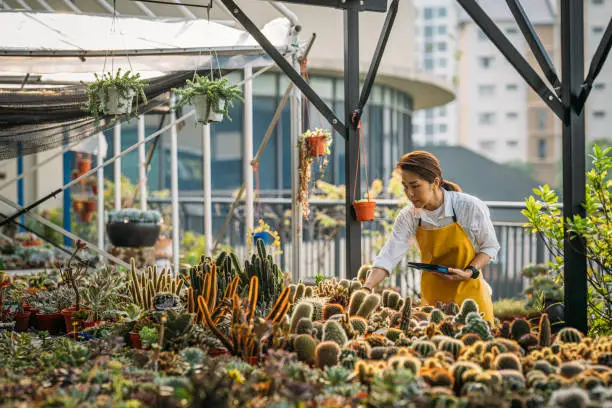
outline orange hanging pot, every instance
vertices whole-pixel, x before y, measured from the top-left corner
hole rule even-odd
[[[321,135],[319,136],[314,136],[306,138],[306,142],[308,150],[311,156],[316,157],[325,156],[326,145],[325,147],[326,136]]]
[[[361,200],[359,201],[354,201],[353,205],[356,215],[357,220],[360,222],[370,221],[374,220],[376,203],[374,201],[366,200]]]

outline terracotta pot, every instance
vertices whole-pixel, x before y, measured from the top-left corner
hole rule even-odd
[[[38,312],[35,316],[35,326],[38,330],[42,331],[46,331],[51,334],[56,335],[60,333],[65,327],[65,322],[64,317],[61,313],[47,314],[40,314]]]
[[[103,320],[97,320],[95,321],[90,321],[92,322],[86,321],[84,321],[83,324],[83,328],[95,327],[99,325],[102,321]]]
[[[352,203],[356,213],[357,220],[361,222],[374,220],[376,203],[373,201],[365,201],[359,202]]]
[[[77,167],[79,172],[79,176],[91,170],[91,166],[92,162],[91,159],[87,158],[82,158],[77,161]]]
[[[91,189],[93,194],[96,195],[98,194],[98,186],[96,182],[95,184],[91,184]]]
[[[257,356],[254,356],[250,357],[245,357],[244,361],[253,366],[257,366],[259,359],[259,357]]]
[[[26,311],[32,312],[30,314],[29,324],[28,322],[29,327],[33,327],[36,328],[36,322],[37,324],[36,317],[37,313],[38,315],[39,310],[32,307],[28,305],[25,305],[24,308],[25,312]]]
[[[71,333],[76,330],[77,332],[82,326],[83,320],[73,319],[72,315],[77,311],[75,306],[62,310],[61,313],[63,315],[65,323],[67,333]],[[81,307],[80,310],[90,310],[85,308]],[[77,322],[76,328],[72,325]]]
[[[155,250],[155,255],[157,259],[170,259],[172,256],[172,239],[166,238],[161,238],[154,244]]]
[[[222,355],[229,355],[230,353],[227,349],[223,348],[212,348],[208,350],[208,352],[209,356],[214,357],[216,357]]]
[[[24,332],[28,330],[31,312],[29,311],[25,311],[22,313],[16,313],[15,316],[15,331],[22,332]]]
[[[73,211],[79,213],[81,210],[83,206],[83,202],[79,200],[73,200]]]
[[[314,136],[306,138],[306,145],[311,156],[316,157],[323,156],[325,153],[325,144],[326,136]]]
[[[133,349],[142,349],[142,342],[139,333],[133,332],[129,332],[130,343]]]

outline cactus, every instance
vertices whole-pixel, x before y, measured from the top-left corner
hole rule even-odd
[[[315,339],[311,336],[307,334],[300,334],[295,337],[294,342],[294,349],[297,355],[299,361],[305,362],[309,364],[314,363],[315,359],[315,354],[317,343]]]
[[[352,316],[356,315],[356,314],[367,295],[368,294],[364,291],[360,290],[354,292],[351,296],[349,304],[349,314]]]
[[[422,371],[421,376],[428,385],[432,387],[442,387],[451,388],[453,384],[453,379],[451,374],[446,369],[440,368],[433,368],[426,370]]]
[[[300,318],[296,326],[296,334],[312,334],[313,330],[313,323],[309,317],[304,317]]]
[[[517,341],[523,336],[531,332],[531,328],[529,324],[526,320],[522,319],[517,319],[512,322],[511,327],[511,338]]]
[[[563,362],[559,368],[559,373],[562,377],[567,379],[571,379],[577,376],[582,373],[585,369],[581,363],[577,361],[571,361],[567,362]]]
[[[513,340],[501,338],[497,338],[494,343],[496,343],[503,346],[507,351],[515,353],[520,353],[520,348],[517,342],[513,341]]]
[[[460,332],[455,336],[460,337],[468,333],[472,333],[476,334],[483,340],[489,340],[494,337],[491,335],[489,327],[486,321],[484,321],[478,312],[469,312],[465,320],[466,324],[462,326]]]
[[[323,330],[322,341],[332,341],[336,342],[339,346],[343,346],[348,340],[347,334],[342,327],[337,321],[328,321],[323,325]]]
[[[460,313],[460,309],[456,302],[450,301],[452,302],[450,302],[446,304],[441,308],[444,313],[449,316],[455,316]]]
[[[465,324],[467,315],[472,312],[479,312],[478,304],[472,299],[465,299],[462,304],[460,309],[459,314],[456,315],[454,320],[456,324]]]
[[[383,307],[388,307],[388,300],[389,294],[392,292],[388,289],[384,289],[382,295],[382,303]]]
[[[443,321],[439,326],[438,328],[441,333],[446,336],[451,337],[455,337],[456,334],[455,325],[448,321]]]
[[[497,372],[501,377],[502,381],[502,387],[508,390],[514,391],[521,390],[525,388],[525,379],[521,372],[516,370],[510,369],[504,369]]]
[[[500,336],[504,338],[509,339],[511,338],[511,326],[509,322],[508,321],[504,321],[500,329]]]
[[[314,295],[314,288],[311,286],[307,286],[304,292],[304,297],[308,298],[309,297],[313,297]]]
[[[498,355],[495,359],[493,363],[493,368],[497,370],[503,370],[508,369],[517,371],[522,372],[522,365],[518,357],[513,353],[504,352]]]
[[[351,280],[350,282],[349,293],[351,294],[356,291],[360,290],[363,287],[361,282],[358,280]]]
[[[436,351],[436,347],[434,343],[430,341],[424,340],[418,340],[413,343],[412,348],[415,351],[424,358],[433,355]]]
[[[434,307],[430,305],[427,305],[420,307],[420,311],[427,314],[431,313],[434,309]]]
[[[393,344],[387,338],[379,334],[371,334],[366,337],[365,340],[367,342],[373,347],[380,347],[389,345]]]
[[[400,329],[394,328],[389,328],[387,331],[386,336],[388,339],[394,342],[398,340],[401,334],[403,334],[403,333]]]
[[[560,343],[578,343],[582,340],[582,336],[581,332],[576,329],[569,327],[567,327],[562,329],[558,332],[556,337],[556,341]]]
[[[412,298],[409,296],[407,296],[404,301],[404,305],[401,311],[401,315],[399,327],[407,336],[410,328],[410,322],[412,315]]]
[[[361,359],[370,359],[372,347],[369,343],[361,339],[357,340],[353,340],[346,344],[345,347],[356,352],[357,356]]]
[[[463,377],[465,373],[469,371],[478,373],[482,372],[482,368],[477,364],[473,362],[469,361],[459,361],[454,364],[450,367],[450,371],[452,375],[455,380],[453,388],[458,396],[459,395],[463,386],[466,382]]]
[[[358,316],[368,319],[371,314],[378,306],[380,302],[380,297],[376,294],[368,294],[365,298],[361,304],[356,314]]]
[[[478,334],[472,333],[469,333],[462,335],[459,337],[462,342],[467,346],[471,346],[477,342],[482,340],[480,336]],[[455,336],[458,338],[459,334]]]
[[[548,314],[544,313],[540,318],[539,327],[538,340],[539,338],[539,345],[542,347],[547,347],[552,344],[551,339],[551,328],[550,321],[548,317]]]
[[[444,315],[442,311],[438,309],[435,309],[431,312],[430,317],[430,321],[434,323],[439,324],[444,319]]]
[[[556,390],[550,395],[549,406],[561,408],[585,408],[591,406],[589,395],[586,391],[576,387],[571,387],[573,388],[561,389]]]
[[[337,343],[333,341],[323,341],[317,345],[315,353],[315,359],[317,367],[323,369],[328,366],[334,366],[338,364],[341,349]]]
[[[147,270],[141,273],[137,273],[133,257],[131,263],[131,268],[128,274],[128,290],[132,298],[132,302],[145,310],[151,310],[155,308],[154,299],[158,293],[169,292],[176,295],[179,295],[183,285],[183,281],[180,277],[176,278],[171,278],[169,272],[164,268],[159,274],[156,266],[147,268]]]
[[[441,341],[438,348],[439,350],[448,352],[453,355],[454,359],[456,360],[463,349],[465,345],[461,341],[450,338]]]
[[[350,322],[354,330],[356,330],[360,335],[364,335],[367,329],[367,322],[364,318],[356,316],[350,318]]]
[[[153,306],[155,310],[160,311],[169,310],[167,309],[176,310],[182,308],[182,304],[179,296],[173,293],[167,292],[160,292],[154,296],[153,301]]]
[[[391,308],[395,310],[400,310],[400,308],[402,300],[400,294],[394,291],[391,291],[388,296],[387,303],[387,307]]]
[[[537,346],[538,344],[538,338],[534,335],[530,333],[523,335],[518,341],[519,345],[526,351],[530,351],[532,348]]]
[[[309,303],[299,303],[295,308],[293,312],[290,324],[290,332],[295,333],[298,322],[303,318],[311,319],[313,312],[313,306]]]
[[[339,304],[329,303],[324,306],[323,311],[323,320],[328,320],[331,316],[339,314],[344,314],[344,308]]]
[[[257,277],[259,282],[257,299],[259,308],[267,308],[276,301],[284,287],[284,277],[278,266],[274,262],[272,256],[266,254],[265,246],[262,240],[257,240],[257,249],[256,253],[252,254],[251,259],[245,261],[244,278],[250,282],[253,276]],[[245,293],[247,289],[243,286],[240,293]]]
[[[397,353],[398,349],[397,348],[392,346],[384,347],[376,346],[378,347],[373,347],[371,351],[371,357],[369,357],[373,360],[386,360]]]
[[[357,278],[363,285],[367,279],[369,272],[371,268],[371,265],[365,264],[363,265],[362,265],[358,271],[357,276]]]
[[[320,341],[322,339],[323,329],[323,323],[322,323],[318,321],[314,321],[313,323],[312,321],[312,333],[315,338]]]
[[[532,370],[536,370],[542,372],[547,375],[552,374],[555,370],[551,364],[548,361],[544,360],[537,360],[533,365],[533,366]]]
[[[345,279],[341,279],[338,283],[338,287],[339,286],[343,288],[347,290],[345,291],[349,291],[350,289],[351,282],[349,280]]]
[[[313,309],[312,315],[312,320],[314,321],[323,320],[323,308],[326,303],[326,299],[318,297],[312,297],[308,298],[304,297],[296,304],[299,305],[305,303],[307,303],[311,305]]]

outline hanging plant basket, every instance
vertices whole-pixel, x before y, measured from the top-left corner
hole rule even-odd
[[[211,79],[207,76],[200,76],[196,73],[193,81],[187,80],[187,87],[183,89],[172,89],[178,95],[179,99],[174,109],[190,104],[194,106],[196,114],[196,123],[206,124],[216,122],[222,122],[224,116],[231,121],[228,111],[233,105],[234,100],[243,101],[240,89],[237,85],[229,85],[227,78],[215,79]]]
[[[137,106],[140,102],[147,104],[147,99],[143,89],[149,84],[145,81],[140,79],[140,74],[133,74],[128,70],[122,75],[120,67],[113,76],[111,72],[103,74],[100,78],[97,74],[95,76],[96,80],[88,85],[87,90],[88,100],[87,111],[98,120],[101,116],[108,115],[118,115],[131,114],[135,96]]]
[[[306,144],[311,156],[314,157],[320,157],[325,155],[326,149],[326,136],[324,135],[317,136],[306,138]]]
[[[109,212],[106,227],[107,234],[112,245],[118,247],[153,247],[158,240],[161,230],[161,216],[158,211],[143,211],[135,209],[126,209],[122,210],[114,211]]]
[[[304,218],[308,219],[310,211],[308,201],[312,162],[316,158],[319,165],[319,171],[321,176],[323,176],[328,163],[328,157],[330,154],[330,148],[332,141],[332,136],[330,131],[323,129],[316,129],[314,130],[308,130],[301,135],[298,139],[299,156],[298,171],[298,180],[297,203],[301,205]]]
[[[90,222],[96,209],[97,203],[96,201],[84,201],[82,204],[82,208],[79,214],[81,222]]]
[[[361,222],[370,221],[374,220],[375,214],[375,209],[376,205],[375,201],[365,200],[354,201],[353,206],[355,210],[357,220]]]
[[[123,93],[115,86],[111,86],[105,90],[101,90],[99,97],[104,102],[102,106],[103,112],[106,115],[118,115],[129,114],[131,113],[133,101],[135,94],[134,89],[129,89]]]
[[[90,158],[79,158],[77,162],[78,174],[79,176],[91,170],[91,166],[92,162]]]
[[[256,244],[257,240],[261,239],[265,245],[269,245],[273,244],[275,239],[272,233],[267,231],[262,231],[253,234],[253,244]]]
[[[195,97],[194,96],[192,103],[195,109],[196,119],[198,123],[206,124],[214,122],[219,123],[223,121],[224,114],[223,110],[226,104],[226,99],[219,99],[218,109],[211,109],[213,105],[209,103],[208,95],[200,95]]]

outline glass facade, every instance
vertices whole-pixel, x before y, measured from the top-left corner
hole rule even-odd
[[[411,130],[412,100],[409,95],[388,87],[377,85],[373,87],[370,99],[362,118],[366,148],[369,180],[377,178],[387,180],[394,165],[401,155],[411,149]],[[243,147],[242,143],[243,105],[237,102],[230,111],[231,119],[211,126],[212,173],[212,185],[215,192],[232,191],[240,187],[243,179],[242,168]],[[259,188],[263,191],[291,190],[290,108],[288,102],[263,154],[259,166]],[[253,123],[254,155],[260,145],[289,82],[283,74],[267,73],[254,79]],[[184,191],[202,191],[202,179],[201,132],[191,119],[179,130],[179,190]],[[170,161],[168,135],[166,131],[157,147],[152,161],[148,179],[149,191],[170,189]],[[344,91],[342,78],[311,76],[311,85],[340,118],[344,118]],[[345,183],[345,170],[344,165],[345,151],[344,140],[335,132],[332,147],[332,153],[324,180],[339,185]],[[122,173],[134,183],[138,183],[137,150],[125,155],[121,163]],[[308,108],[304,108],[304,128],[332,128],[310,103]],[[137,127],[134,121],[122,126],[122,150],[137,142]],[[147,118],[147,136],[155,131],[160,117]],[[110,156],[113,151],[113,130],[106,133]],[[113,166],[106,166],[105,177],[113,179]],[[230,75],[230,81],[237,82],[241,80],[241,72]]]

